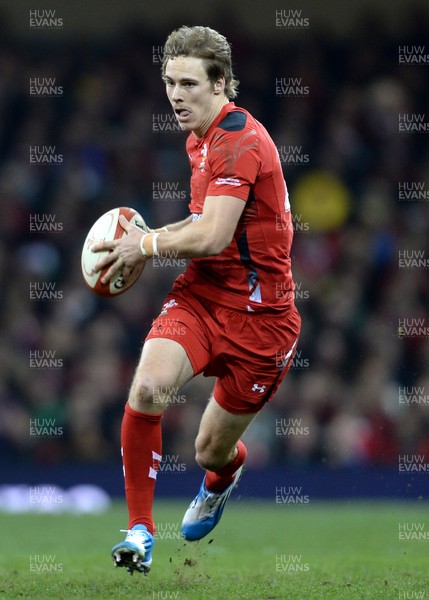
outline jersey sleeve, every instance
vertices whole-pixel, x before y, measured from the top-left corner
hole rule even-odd
[[[211,146],[208,158],[211,172],[211,176],[206,195],[211,196],[224,195],[235,196],[247,202],[251,186],[255,183],[260,168],[261,162],[258,151],[258,137],[254,129],[246,131],[234,132],[221,132],[215,137]]]

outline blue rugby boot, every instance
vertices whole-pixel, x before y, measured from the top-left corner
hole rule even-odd
[[[232,491],[237,484],[242,473],[243,465],[236,472],[234,476],[234,480],[222,493],[208,491],[205,485],[206,478],[204,478],[198,494],[192,502],[186,512],[182,522],[181,531],[183,538],[189,541],[196,541],[206,536],[212,531],[219,521],[221,517],[226,503]]]
[[[116,567],[125,567],[132,576],[135,570],[146,575],[150,572],[152,561],[152,552],[154,544],[154,536],[147,530],[146,526],[137,524],[130,530],[120,530],[127,533],[125,540],[115,545],[112,550],[112,555],[113,561]]]

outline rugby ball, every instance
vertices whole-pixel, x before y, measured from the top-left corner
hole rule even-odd
[[[85,240],[82,251],[81,260],[81,267],[84,280],[88,288],[93,292],[99,295],[107,297],[112,297],[121,294],[130,288],[137,280],[141,274],[145,266],[145,262],[140,263],[129,273],[125,279],[121,271],[116,275],[107,284],[102,283],[101,279],[108,270],[111,265],[96,273],[91,273],[95,265],[110,251],[92,252],[91,247],[97,243],[104,241],[110,241],[118,239],[127,234],[120,224],[119,219],[120,215],[124,215],[130,222],[144,231],[149,231],[141,215],[132,208],[124,207],[117,207],[103,214],[94,224],[91,228]]]

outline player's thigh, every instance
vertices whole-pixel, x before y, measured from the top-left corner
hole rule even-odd
[[[217,376],[214,389],[214,395],[218,404],[227,411],[234,414],[259,412],[274,395],[291,364],[297,345],[301,321],[298,313],[294,306],[288,313],[277,315],[230,314],[224,310],[225,317],[228,321],[225,328],[228,335],[220,339],[217,346],[216,369],[210,373]]]
[[[184,348],[176,341],[164,338],[153,338],[145,341],[138,365],[135,372],[128,401],[131,407],[137,410],[144,410],[148,412],[162,412],[167,406],[171,397],[176,394],[181,387],[194,376],[194,371]]]
[[[234,414],[227,411],[218,404],[212,396],[203,414],[200,425],[196,443],[197,458],[204,455],[208,457],[227,457],[235,447],[240,438],[255,417],[257,413],[245,414]]]

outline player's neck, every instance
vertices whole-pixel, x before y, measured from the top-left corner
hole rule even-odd
[[[206,134],[211,125],[215,120],[225,105],[229,104],[229,100],[226,96],[222,95],[219,99],[219,101],[214,103],[213,109],[207,118],[198,129],[197,131],[193,131],[194,136],[198,139],[204,138]]]

